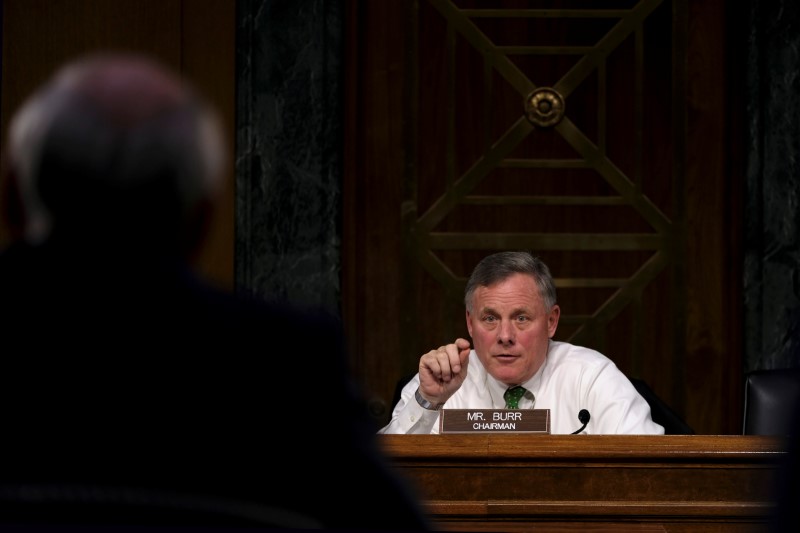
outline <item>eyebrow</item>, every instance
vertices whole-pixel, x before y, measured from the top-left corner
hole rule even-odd
[[[517,316],[521,314],[532,314],[528,308],[524,307],[520,307],[512,310],[509,316]],[[501,316],[497,311],[490,307],[484,307],[480,312],[481,315],[488,314]]]

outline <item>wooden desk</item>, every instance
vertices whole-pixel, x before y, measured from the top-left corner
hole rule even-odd
[[[771,437],[747,436],[634,436],[486,434],[452,435],[380,435],[380,443],[395,465],[419,493],[437,529],[449,531],[713,531],[720,532],[763,531],[774,507],[772,491],[781,462],[785,459],[784,440]]]

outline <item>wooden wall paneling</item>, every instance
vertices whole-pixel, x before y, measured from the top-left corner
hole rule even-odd
[[[627,373],[643,379],[700,433],[739,432],[730,403],[736,401],[732,383],[730,340],[719,328],[735,299],[722,300],[718,267],[728,249],[687,233],[685,205],[718,233],[727,229],[722,208],[698,209],[703,196],[718,193],[723,181],[716,151],[703,148],[718,141],[722,118],[716,104],[706,102],[706,113],[695,114],[684,106],[687,88],[700,100],[725,91],[723,29],[717,5],[654,0],[595,3],[589,11],[572,2],[499,2],[490,7],[468,0],[423,0],[403,2],[409,12],[352,2],[360,16],[349,48],[360,61],[350,72],[349,151],[351,191],[344,240],[352,247],[345,270],[346,320],[350,325],[360,376],[368,387],[378,423],[386,422],[396,377],[415,369],[419,355],[465,333],[461,292],[466,276],[479,258],[496,249],[527,248],[538,252],[555,272],[563,318],[557,337],[596,348],[610,356]],[[534,127],[525,120],[521,103],[531,89],[550,85],[565,95],[567,118],[553,128]],[[371,114],[389,99],[379,83],[389,64],[406,70],[400,115]],[[384,179],[408,179],[402,191],[369,179],[372,153],[396,164]],[[373,213],[359,206],[380,189],[383,210]],[[690,43],[705,30],[704,55],[692,56]],[[404,247],[398,256],[397,212],[401,210]],[[362,59],[378,53],[388,54],[383,62],[371,64]],[[731,393],[725,406],[712,400],[723,389]],[[384,239],[379,244],[359,234],[359,227]],[[381,34],[366,28],[390,21],[393,25]],[[376,127],[395,131],[394,137],[373,135]],[[715,372],[715,378],[696,387],[705,372]],[[395,53],[407,53],[407,64],[391,60]],[[686,379],[706,357],[706,369]],[[357,283],[375,279],[364,293]],[[695,80],[696,69],[708,69]]]
[[[135,50],[154,54],[175,68],[180,68],[180,32],[181,0],[107,2],[102,0],[4,0],[3,93],[3,126],[9,115],[35,87],[46,79],[58,66],[80,54],[100,49]]]
[[[392,394],[396,380],[405,372],[400,355],[400,348],[404,335],[413,335],[402,322],[398,303],[402,297],[400,278],[405,267],[402,263],[401,203],[406,161],[404,153],[404,126],[407,119],[404,105],[406,28],[408,13],[408,2],[367,2],[349,1],[345,11],[346,38],[345,69],[347,84],[345,103],[345,151],[343,193],[342,282],[342,306],[347,335],[351,342],[352,367],[355,378],[362,385],[377,421],[386,416],[386,395]]]
[[[454,127],[441,135],[429,126],[432,113],[420,112],[421,146],[455,161],[444,161],[445,174],[432,167],[435,154],[419,164],[419,218],[407,233],[417,236],[416,257],[457,302],[467,270],[483,255],[493,250],[512,247],[533,249],[544,257],[557,277],[565,324],[557,337],[600,349],[612,357],[623,370],[634,375],[646,354],[631,348],[642,343],[637,324],[622,324],[622,334],[608,335],[611,323],[626,317],[635,321],[640,315],[624,311],[641,300],[640,294],[671,261],[671,221],[659,211],[657,189],[643,187],[643,146],[670,146],[670,128],[648,130],[649,137],[642,139],[644,77],[646,68],[660,63],[643,61],[642,27],[661,2],[635,2],[629,11],[518,12],[508,9],[467,9],[479,4],[430,0],[432,19],[438,13],[456,33],[455,53],[436,53],[435,27],[421,46],[420,73],[432,56],[452,57],[455,67],[430,69],[433,81],[421,83],[426,88],[436,85],[436,77],[455,76],[457,92],[430,97],[432,111],[440,101],[455,101]],[[568,99],[569,111],[564,121],[552,128],[534,128],[523,119],[521,101],[529,91],[541,85],[551,85]],[[481,105],[493,108],[492,141],[481,145],[470,132],[480,131]],[[481,84],[479,68],[471,68],[482,57],[499,76]],[[654,176],[669,183],[668,167],[647,177],[651,183]],[[667,23],[654,28],[669,39],[670,18],[667,10]],[[572,178],[561,190],[541,186],[548,181],[555,183]],[[488,87],[490,98],[473,97],[483,87]],[[652,340],[661,350],[670,344]],[[519,180],[516,190],[507,184]],[[594,189],[584,183],[593,178]]]
[[[684,372],[686,417],[690,424],[711,433],[741,433],[743,400],[742,395],[743,369],[741,328],[738,324],[742,304],[740,244],[730,238],[741,197],[741,172],[733,164],[730,131],[735,130],[740,116],[731,113],[730,99],[734,98],[736,79],[728,71],[734,58],[728,56],[725,9],[722,2],[688,2],[689,27],[686,54],[687,78],[686,137],[686,177],[684,182],[686,203],[686,280],[689,293],[686,300],[686,358]]]
[[[235,66],[236,2],[221,2],[214,0],[183,0],[181,6],[181,71],[218,110],[227,142],[228,155],[226,181],[214,220],[211,225],[208,240],[196,260],[199,273],[220,286],[230,290],[234,289],[234,253],[235,215],[234,211],[235,189],[234,167],[235,111]]]

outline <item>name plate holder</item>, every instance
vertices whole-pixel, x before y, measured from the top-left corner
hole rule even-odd
[[[440,433],[523,433],[550,434],[550,409],[441,409],[439,419]]]

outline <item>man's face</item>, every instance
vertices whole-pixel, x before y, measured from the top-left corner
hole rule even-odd
[[[560,313],[559,307],[555,304],[552,309],[546,309],[534,277],[523,274],[515,274],[505,280],[489,287],[478,287],[473,294],[472,311],[466,311],[467,327],[477,354],[490,375],[508,385],[520,384],[532,377],[545,361],[550,338],[555,334]]]

